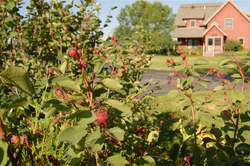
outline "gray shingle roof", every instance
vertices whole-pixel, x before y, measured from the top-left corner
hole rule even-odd
[[[175,38],[179,37],[177,38],[199,38],[203,37],[203,33],[207,30],[206,29],[198,28],[177,28],[174,32],[173,37]]]
[[[202,3],[198,4],[182,4],[179,8],[176,18],[174,26],[184,26],[187,24],[182,20],[185,19],[202,19],[204,20],[200,22],[200,25],[204,25],[203,24],[220,6],[224,3]],[[205,5],[205,10],[204,8]]]

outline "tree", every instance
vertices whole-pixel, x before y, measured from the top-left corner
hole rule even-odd
[[[147,34],[151,36],[151,40],[154,44],[156,49],[161,49],[165,48],[169,49],[173,44],[173,39],[172,41],[171,34],[174,29],[175,14],[173,14],[173,10],[168,5],[164,5],[160,2],[155,1],[151,5],[151,3],[144,0],[138,0],[131,5],[127,5],[123,8],[121,10],[117,18],[120,25],[114,30],[114,34],[117,39],[121,40],[125,37],[135,38],[134,33],[136,30],[136,26],[140,26],[145,30]]]

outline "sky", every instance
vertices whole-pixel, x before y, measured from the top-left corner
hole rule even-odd
[[[104,40],[108,37],[112,36],[112,32],[118,25],[117,17],[119,13],[121,8],[124,8],[127,4],[130,5],[136,1],[137,0],[95,0],[100,4],[101,4],[102,9],[100,11],[100,21],[101,19],[103,23],[103,25],[106,20],[111,8],[115,6],[117,6],[116,10],[112,10],[110,14],[113,18],[111,18],[111,23],[107,24],[110,26],[104,28],[103,30],[104,34],[103,38]],[[163,5],[167,5],[173,9],[173,13],[177,13],[178,11],[179,6],[182,4],[202,3],[222,3],[226,1],[224,0],[147,0],[148,2],[161,1]],[[240,8],[245,11],[250,13],[250,0],[234,0],[234,3]],[[29,4],[29,0],[23,0],[25,3],[24,7],[23,7],[20,12],[23,16],[27,13],[26,8]],[[80,0],[74,0],[74,3],[80,3]],[[44,0],[44,2],[51,2],[51,0]],[[64,0],[67,2],[64,4],[69,4],[67,3],[71,0]],[[77,10],[76,6],[73,10]],[[58,0],[58,2],[60,1],[62,0]]]

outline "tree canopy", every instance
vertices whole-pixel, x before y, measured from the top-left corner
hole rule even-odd
[[[117,19],[120,25],[114,30],[114,34],[117,39],[121,40],[126,37],[134,38],[133,34],[136,30],[136,26],[141,26],[147,33],[147,34],[151,36],[151,39],[154,43],[156,47],[154,48],[166,48],[170,46],[173,42],[171,35],[174,29],[174,21],[176,16],[173,12],[172,8],[167,5],[164,5],[160,2],[154,1],[156,2],[151,3],[147,1],[143,0],[138,0],[131,5],[127,5],[121,9]]]

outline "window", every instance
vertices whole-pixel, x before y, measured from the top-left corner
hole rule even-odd
[[[239,38],[239,41],[241,45],[244,45],[244,38]]]
[[[199,40],[197,39],[188,39],[187,45],[189,49],[190,48],[191,48],[199,45]]]
[[[215,46],[221,46],[221,38],[215,38]]]
[[[231,19],[225,19],[225,29],[233,29],[232,22],[233,24],[233,20]]]
[[[191,22],[191,27],[195,27],[195,21],[193,19]]]
[[[208,40],[208,45],[211,46],[213,45],[213,40],[214,39],[210,38]]]

